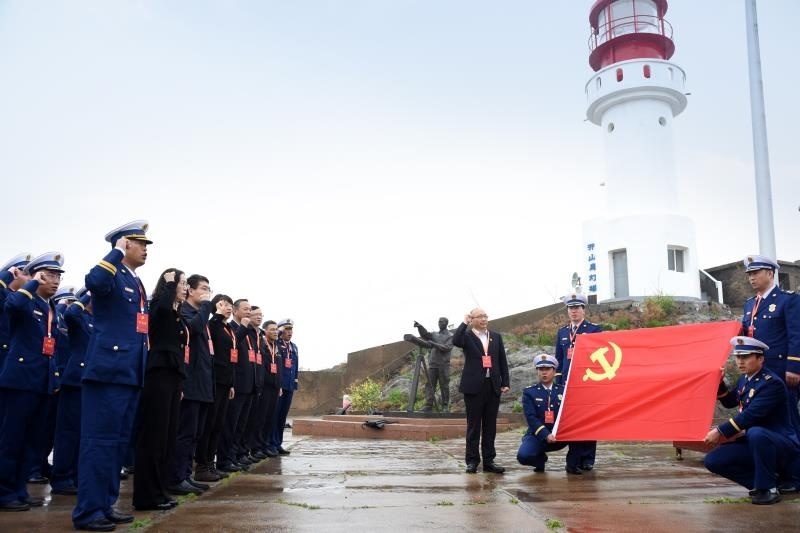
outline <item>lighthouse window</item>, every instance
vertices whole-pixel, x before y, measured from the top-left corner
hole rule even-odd
[[[614,123],[612,122],[608,124],[607,129],[608,133],[612,133],[614,131],[615,127]]]
[[[662,127],[666,125],[667,121],[666,118],[662,116],[663,117],[659,117],[658,122]]]
[[[650,65],[647,65],[647,64],[643,66],[643,77],[649,79],[651,76],[651,70]]]
[[[617,68],[616,71],[616,78],[618,82],[624,81],[623,80],[624,76],[622,68]]]
[[[684,272],[684,260],[685,248],[672,247],[668,247],[668,269],[671,271],[680,272]]]

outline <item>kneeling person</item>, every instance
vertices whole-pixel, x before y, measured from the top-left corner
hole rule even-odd
[[[721,382],[719,400],[726,407],[740,406],[740,411],[737,415],[710,431],[703,440],[708,444],[716,444],[723,438],[736,438],[731,442],[725,443],[707,454],[704,462],[707,469],[750,489],[752,504],[772,504],[780,501],[780,492],[796,492],[797,488],[790,483],[779,488],[780,480],[790,481],[800,457],[800,443],[792,425],[789,409],[797,407],[790,405],[786,386],[779,376],[764,366],[765,354],[769,347],[759,340],[740,336],[731,339],[738,368],[741,375],[735,387],[730,390]]]
[[[543,472],[548,459],[545,452],[559,450],[569,445],[566,461],[566,472],[573,474],[582,474],[579,464],[583,450],[583,443],[556,442],[555,436],[551,434],[563,397],[564,389],[563,385],[555,384],[554,380],[558,363],[555,357],[545,354],[535,355],[535,363],[540,383],[523,389],[523,409],[528,425],[528,429],[522,440],[517,456],[518,462],[524,465],[533,466],[535,472]]]

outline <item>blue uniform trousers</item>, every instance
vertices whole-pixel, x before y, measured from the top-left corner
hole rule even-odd
[[[0,389],[0,503],[8,503],[18,500],[24,500],[29,497],[26,484],[35,461],[40,461],[40,456],[29,451],[33,449],[40,449],[44,446],[39,441],[44,437],[49,395],[27,391],[8,389]]]
[[[192,466],[199,435],[205,426],[205,420],[208,409],[212,404],[193,400],[183,399],[180,404],[178,432],[175,444],[175,452],[173,456],[173,463],[169,470],[168,485],[178,485],[183,481],[188,479],[192,473]]]
[[[114,384],[91,381],[84,381],[82,385],[81,440],[78,468],[79,473],[77,503],[72,515],[73,523],[76,528],[84,526],[90,522],[109,516],[119,495],[120,472],[129,447],[140,391],[138,387],[127,385]]]
[[[547,459],[546,452],[561,450],[565,447],[569,446],[566,458],[566,466],[569,468],[579,467],[585,450],[585,443],[581,442],[559,442],[551,443],[543,442],[532,435],[524,435],[517,455],[517,459],[520,464],[541,468],[544,468]]]
[[[782,434],[760,427],[752,427],[746,430],[746,436],[731,443],[723,444],[706,455],[704,462],[708,470],[733,481],[749,489],[763,490],[777,487],[781,480],[789,480],[792,476],[792,459],[800,453],[800,447]]]
[[[241,453],[237,437],[242,435],[237,431],[241,427],[243,433],[243,428],[249,415],[250,407],[253,395],[251,394],[241,394],[237,392],[229,405],[229,409],[226,417],[224,430],[223,430],[217,452],[217,463],[229,463],[234,462]]]
[[[274,424],[271,437],[269,444],[270,448],[276,449],[282,445],[284,433],[284,429],[292,401],[294,390],[283,389],[283,393],[278,399],[277,405],[275,408]]]
[[[53,449],[58,406],[58,395],[48,395],[46,411],[44,423],[40,427],[41,434],[35,439],[36,445],[28,447],[26,453],[30,455],[29,463],[31,467],[28,478],[40,477],[49,478],[52,474],[52,467],[48,460],[50,454]]]
[[[80,443],[81,405],[81,388],[64,385],[58,395],[59,401],[55,432],[54,454],[51,483],[52,490],[61,490],[73,486],[77,486],[77,471]]]

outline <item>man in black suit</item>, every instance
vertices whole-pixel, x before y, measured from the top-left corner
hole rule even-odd
[[[507,360],[502,338],[498,333],[488,330],[488,316],[482,309],[476,308],[466,315],[464,321],[457,329],[453,337],[453,345],[460,347],[464,353],[464,365],[459,388],[464,395],[467,418],[466,455],[467,473],[476,473],[482,455],[484,463],[483,472],[503,473],[506,469],[493,462],[496,455],[495,448],[496,423],[501,393],[509,391],[509,376]]]

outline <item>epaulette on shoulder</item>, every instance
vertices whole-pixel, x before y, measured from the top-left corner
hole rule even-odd
[[[770,379],[773,377],[769,374],[765,374],[764,377],[764,379],[765,381]]]
[[[755,299],[756,298],[755,294],[754,296],[752,296],[745,301],[748,302]]]
[[[789,290],[779,289],[780,291],[781,292],[785,294],[795,294],[795,291]]]

